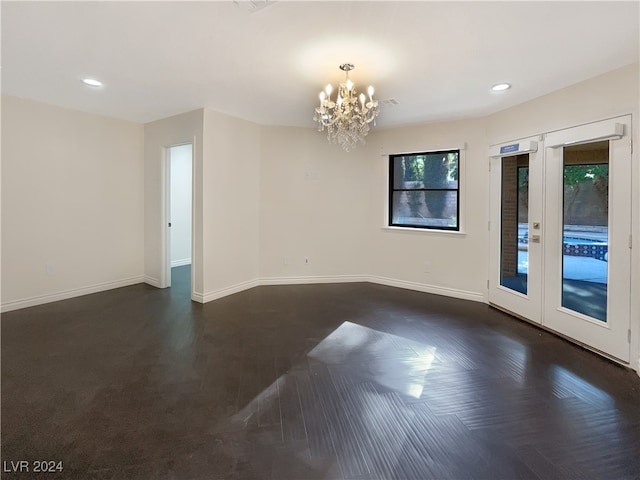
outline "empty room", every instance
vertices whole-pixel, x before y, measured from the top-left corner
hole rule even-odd
[[[640,5],[639,1],[501,2],[223,0],[191,2],[1,1],[1,454],[3,479],[225,480],[550,479],[640,479],[640,130]]]

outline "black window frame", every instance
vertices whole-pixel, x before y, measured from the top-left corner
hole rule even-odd
[[[394,154],[389,155],[389,165],[388,216],[388,226],[412,229],[443,231],[460,232],[460,207],[461,149],[449,149],[445,150],[440,150]],[[404,191],[456,191],[456,226],[438,226],[422,225],[402,223],[393,223],[393,203],[394,193]],[[411,189],[394,187],[394,163],[396,158],[416,156],[423,156],[438,155],[442,154],[447,155],[453,153],[457,153],[457,188],[415,188]]]

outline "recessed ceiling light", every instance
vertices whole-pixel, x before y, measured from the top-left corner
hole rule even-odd
[[[85,78],[81,80],[87,85],[94,87],[101,87],[103,83],[95,79],[87,78]]]
[[[500,83],[491,87],[491,90],[495,92],[498,92],[507,90],[511,88],[511,85],[507,83]]]

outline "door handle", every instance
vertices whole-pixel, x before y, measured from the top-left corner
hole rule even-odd
[[[534,243],[540,243],[540,235],[532,235],[531,238],[531,242]]]

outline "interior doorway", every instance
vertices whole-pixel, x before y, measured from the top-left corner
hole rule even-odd
[[[167,286],[184,290],[190,295],[191,291],[191,274],[193,234],[193,148],[192,143],[171,146],[167,149],[166,160],[167,182],[166,189],[167,193],[166,204],[167,232],[166,271]]]
[[[508,144],[492,146],[491,155],[491,237],[489,299],[492,304],[623,362],[630,362],[630,253],[631,184],[630,115],[553,132],[540,137],[518,140]]]

